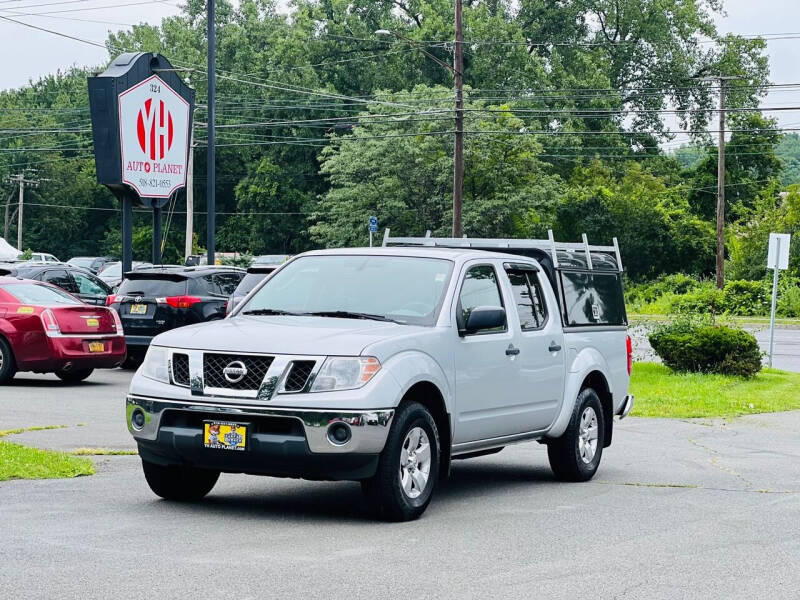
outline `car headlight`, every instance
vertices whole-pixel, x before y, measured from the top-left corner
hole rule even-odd
[[[148,349],[144,360],[140,369],[143,376],[165,383],[170,383],[169,371],[168,352],[167,348],[151,345]]]
[[[380,362],[374,357],[328,357],[318,373],[311,388],[311,392],[346,390],[360,388],[370,381],[381,368]]]

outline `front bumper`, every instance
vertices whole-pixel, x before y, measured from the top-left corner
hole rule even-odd
[[[378,456],[385,444],[394,414],[394,409],[368,411],[359,410],[303,409],[265,406],[256,403],[198,402],[148,397],[130,394],[126,402],[126,419],[129,430],[136,440],[143,458],[161,464],[187,464],[226,471],[326,479],[362,479],[374,474]],[[203,424],[204,420],[224,420],[251,424],[251,432],[247,450],[243,452],[230,452],[206,449],[203,444]],[[329,439],[328,427],[340,423],[347,426],[351,435],[345,444],[336,444]],[[144,412],[144,425],[138,430],[131,421],[135,411]]]

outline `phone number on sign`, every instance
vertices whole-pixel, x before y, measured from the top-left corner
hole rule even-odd
[[[168,188],[172,187],[173,183],[170,179],[151,179],[139,178],[139,187],[156,188]]]

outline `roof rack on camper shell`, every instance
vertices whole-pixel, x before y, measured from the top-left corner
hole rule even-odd
[[[553,269],[565,269],[612,270],[622,272],[623,268],[617,238],[613,237],[613,246],[589,245],[586,233],[582,234],[582,243],[555,242],[552,230],[548,230],[548,239],[472,238],[441,238],[431,237],[431,231],[427,231],[425,237],[390,237],[390,229],[386,228],[384,234],[382,246],[416,246],[454,248],[471,248],[523,254],[525,250],[545,253],[551,258]]]

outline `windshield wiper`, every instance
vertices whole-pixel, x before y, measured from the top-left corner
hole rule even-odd
[[[349,311],[318,311],[316,312],[303,313],[304,315],[311,316],[329,317],[338,318],[366,319],[387,322],[399,323],[402,324],[403,322],[382,315]]]
[[[269,309],[266,308],[262,309],[256,309],[242,312],[243,315],[262,315],[266,316],[271,315],[278,315],[297,316],[304,315],[307,313],[302,313],[287,311],[276,309]]]

